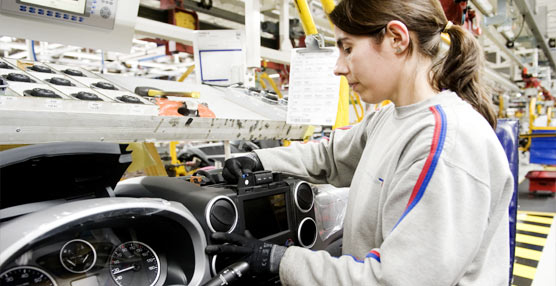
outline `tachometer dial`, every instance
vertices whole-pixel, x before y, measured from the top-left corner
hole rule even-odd
[[[28,286],[57,286],[54,279],[49,274],[42,270],[38,268],[30,266],[20,266],[8,270],[0,274],[0,285],[5,286],[30,285]]]
[[[94,265],[96,261],[96,252],[93,246],[88,242],[84,240],[80,239],[76,239],[69,241],[61,248],[60,253],[60,261],[64,268],[73,273],[83,273],[91,269]]]
[[[118,246],[113,252],[110,259],[110,269],[113,280],[120,286],[153,286],[158,280],[160,273],[160,263],[158,257],[151,247],[141,242],[135,241],[129,241]]]

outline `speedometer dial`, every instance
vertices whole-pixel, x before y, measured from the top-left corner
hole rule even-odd
[[[129,241],[118,246],[113,252],[110,259],[110,269],[113,280],[120,286],[153,286],[158,280],[160,273],[160,263],[158,257],[151,247],[141,242],[135,241]]]
[[[38,268],[30,266],[19,266],[11,269],[0,274],[0,285],[5,286],[16,286],[20,285],[39,286],[57,286],[54,280],[49,274],[42,270]]]
[[[76,273],[83,273],[91,269],[94,265],[96,261],[96,252],[93,246],[88,242],[84,240],[80,239],[75,239],[68,242],[61,248],[60,255],[60,260],[64,268],[71,272]]]

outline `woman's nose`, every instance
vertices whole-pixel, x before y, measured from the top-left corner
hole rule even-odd
[[[334,70],[334,74],[337,76],[345,75],[348,73],[348,69],[344,61],[340,56],[337,60]]]

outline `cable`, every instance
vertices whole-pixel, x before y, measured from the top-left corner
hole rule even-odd
[[[519,33],[516,35],[512,41],[514,41],[518,39],[522,32],[524,27],[525,21],[525,15],[522,15],[522,21]]]
[[[33,58],[35,62],[38,61],[36,55],[35,50],[35,46],[34,42],[36,41],[32,40],[31,41],[31,47]]]
[[[104,72],[105,66],[104,53],[101,49],[101,68],[100,73],[103,74]]]

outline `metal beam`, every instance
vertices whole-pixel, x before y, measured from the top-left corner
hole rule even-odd
[[[497,8],[496,15],[492,17],[486,17],[484,20],[486,25],[496,25],[503,24],[506,20],[506,4],[507,6],[506,0],[498,0],[497,3]],[[476,4],[476,1],[472,2]]]
[[[261,32],[261,21],[260,4],[260,0],[254,0],[245,2],[245,30],[246,42],[245,46],[246,50],[246,60],[247,68],[259,68],[261,63],[260,56],[261,38],[260,40]]]
[[[151,37],[157,38],[157,37],[175,41],[181,43],[185,44],[192,45],[195,38],[194,30],[192,30],[173,25],[144,18],[138,16],[135,28],[135,33],[146,36]]]
[[[525,0],[515,0],[515,4],[523,15],[525,16],[525,20],[529,28],[531,29],[532,33],[537,41],[537,43],[543,51],[550,65],[555,72],[556,70],[556,63],[548,45],[547,40],[543,36],[540,31],[539,27],[534,18],[534,16],[528,4]]]
[[[162,38],[167,40],[171,40],[189,45],[192,45],[195,38],[194,30],[191,30],[177,26],[152,20],[144,18],[138,17],[135,29],[135,33],[147,37]],[[289,64],[290,60],[290,52],[286,51],[280,51],[268,48],[261,47],[260,52],[260,56],[268,60],[280,63]]]
[[[481,23],[481,27],[483,32],[503,53],[507,55],[510,60],[517,64],[520,68],[524,68],[524,65],[520,59],[515,55],[515,53],[508,49],[502,41],[504,41],[503,40],[499,33],[491,26],[487,26]]]
[[[279,51],[277,50],[264,47],[261,47],[261,57],[268,60],[279,63],[284,64],[290,64],[291,56],[291,52],[289,51]]]
[[[485,68],[484,71],[485,76],[491,80],[497,83],[511,91],[517,92],[521,91],[519,87],[514,83],[508,79],[502,76],[497,72],[493,70],[490,68]]]
[[[198,2],[190,0],[182,0],[181,3],[182,3],[181,7],[184,8],[189,9],[219,18],[225,19],[236,23],[245,24],[245,19],[243,15],[238,14],[219,8],[215,7],[211,7],[210,9],[203,8],[198,6]]]

